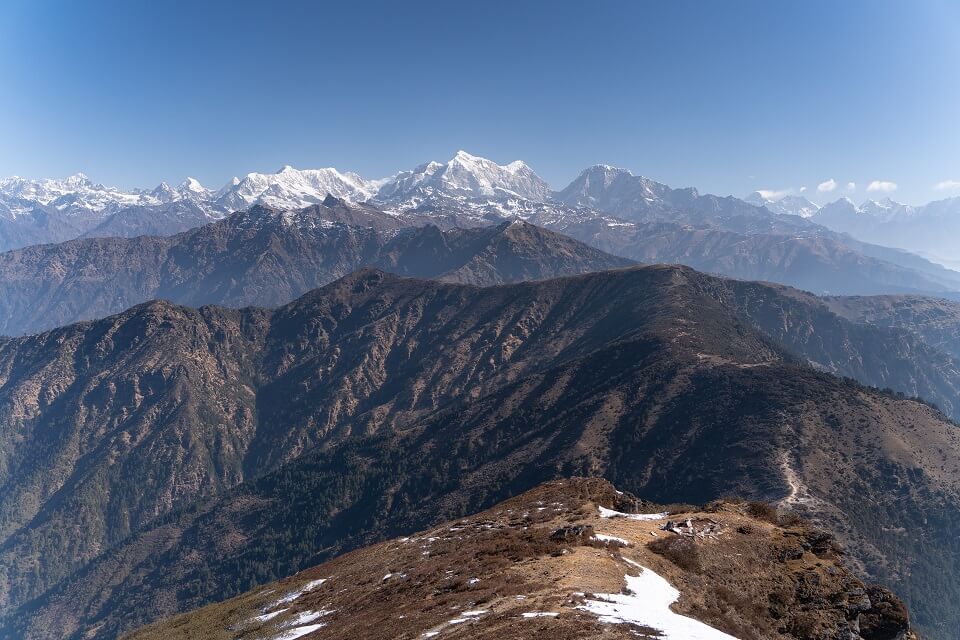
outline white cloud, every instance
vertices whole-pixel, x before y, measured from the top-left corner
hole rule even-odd
[[[856,183],[851,181],[852,182],[848,182],[846,186],[846,190],[850,192],[856,191],[857,186]]]
[[[807,191],[807,187],[805,186],[803,186],[799,189],[800,193],[803,193]]]
[[[793,188],[787,188],[789,189],[775,190],[768,190],[762,189],[756,191],[764,200],[777,201],[789,195],[793,192]]]
[[[895,182],[874,180],[868,185],[867,190],[869,192],[892,192],[897,190],[898,186]]]
[[[821,193],[826,193],[834,191],[837,188],[838,184],[833,178],[831,178],[817,185],[817,191]]]
[[[937,183],[934,187],[934,189],[939,191],[952,190],[960,189],[960,180],[945,180]]]

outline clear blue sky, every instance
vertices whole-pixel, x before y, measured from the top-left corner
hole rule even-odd
[[[81,171],[106,184],[148,186],[193,175],[212,187],[247,171],[333,166],[375,178],[432,159],[447,159],[459,148],[503,162],[522,158],[558,188],[585,166],[600,162],[622,166],[671,184],[740,195],[755,189],[809,189],[833,177],[836,197],[852,180],[859,201],[872,180],[897,183],[896,199],[917,202],[960,193],[960,189],[935,191],[934,183],[960,180],[960,6],[956,0],[730,1],[449,2],[184,2],[3,0],[0,13],[0,175],[59,176]]]

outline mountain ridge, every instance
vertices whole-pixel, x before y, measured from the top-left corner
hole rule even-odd
[[[628,638],[640,633],[716,638],[807,638],[812,633],[866,640],[896,635],[913,638],[904,604],[882,588],[864,585],[843,567],[841,553],[829,534],[775,515],[757,518],[761,505],[719,501],[702,508],[674,507],[669,510],[637,499],[600,479],[574,478],[549,482],[483,511],[351,553],[233,599],[132,633],[131,640],[206,638],[227,640],[245,634],[283,633],[292,628],[317,637],[433,637],[456,625],[458,637],[547,638]],[[659,602],[659,590],[641,587],[640,577],[680,587],[667,598],[684,618],[647,607],[636,616],[600,602],[628,603],[629,599],[618,595],[625,581],[636,598]],[[779,557],[797,558],[786,564]]]
[[[0,254],[0,334],[21,334],[110,314],[157,296],[196,306],[209,304],[274,306],[287,303],[306,291],[325,284],[364,265],[381,265],[411,275],[485,284],[534,279],[626,266],[630,261],[612,256],[568,238],[529,226],[513,227],[507,221],[489,229],[433,231],[366,205],[353,205],[329,196],[321,204],[298,211],[283,211],[259,206],[175,236],[74,240],[64,244],[40,246]]]

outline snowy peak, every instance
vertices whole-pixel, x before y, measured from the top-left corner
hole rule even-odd
[[[493,161],[460,150],[446,164],[433,161],[409,171],[401,172],[384,182],[377,193],[377,200],[398,201],[438,194],[442,195],[474,197],[517,197],[538,201],[546,200],[550,194],[550,187],[522,161],[515,161],[505,165],[500,165]]]
[[[585,169],[579,174],[578,179],[582,178],[586,180],[602,180],[605,184],[609,184],[619,177],[633,177],[632,172],[627,169],[605,164],[597,164]]]
[[[860,205],[859,212],[869,216],[881,222],[888,222],[906,219],[913,217],[915,213],[915,209],[913,207],[894,201],[888,197],[878,201],[874,200],[868,200]]]
[[[26,213],[38,208],[49,207],[60,210],[84,210],[99,212],[137,204],[143,195],[138,191],[126,191],[93,183],[85,174],[78,173],[63,179],[46,179],[32,180],[19,177],[13,177],[0,180],[0,202],[7,206],[14,215]]]
[[[743,199],[753,205],[766,207],[771,212],[782,215],[793,215],[805,218],[810,218],[816,215],[821,208],[804,196],[788,195],[776,198],[772,198],[760,191],[754,191]]]
[[[166,182],[162,182],[157,187],[150,192],[149,196],[156,199],[160,202],[164,203],[171,202],[179,198],[178,192],[171,187]]]
[[[209,193],[209,190],[204,187],[201,183],[194,178],[188,176],[178,187],[178,191],[192,193],[200,195]]]
[[[31,180],[15,177],[0,180],[0,204],[15,216],[29,214],[36,210],[53,209],[74,217],[102,218],[129,207],[155,207],[183,201],[187,201],[212,211],[213,207],[209,206],[210,192],[194,179],[189,178],[175,188],[163,181],[153,189],[136,189],[126,190],[95,183],[81,172],[63,179],[47,179]]]
[[[309,170],[298,170],[288,164],[275,173],[269,174],[252,172],[241,179],[235,178],[217,194],[219,204],[229,209],[240,209],[256,204],[262,204],[280,208],[298,208],[320,203],[329,195],[352,201],[366,201],[372,194],[372,188],[363,178],[353,173],[342,173],[333,168]]]

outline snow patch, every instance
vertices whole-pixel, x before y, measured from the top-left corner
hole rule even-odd
[[[307,611],[301,612],[295,617],[290,620],[285,622],[283,626],[288,627],[298,627],[313,622],[319,618],[333,613],[336,611],[323,609],[318,611]]]
[[[267,609],[283,604],[286,604],[294,601],[306,593],[315,589],[327,581],[327,579],[317,579],[306,583],[296,590],[290,592],[285,595]]]
[[[619,537],[603,534],[596,533],[592,539],[597,541],[604,542],[614,542],[619,543],[625,546],[629,546],[631,543],[624,539]]]
[[[489,612],[486,610],[475,610],[462,612],[458,617],[449,621],[449,625],[455,625],[470,621]]]
[[[653,514],[631,514],[620,512],[600,506],[598,507],[601,518],[624,518],[633,520],[644,521],[659,520],[667,517],[669,514],[665,512]]]
[[[275,611],[256,616],[250,619],[247,623],[262,623],[268,621],[281,614],[287,611],[289,609],[284,608]]]
[[[627,593],[605,594],[594,594],[598,599],[589,599],[577,608],[597,615],[603,624],[632,624],[656,629],[664,640],[738,640],[729,635],[694,619],[674,613],[669,606],[679,599],[681,593],[655,572],[628,560],[631,565],[640,569],[640,576],[625,575]]]
[[[282,632],[281,634],[275,636],[270,640],[294,640],[301,637],[318,630],[326,625],[322,624],[317,624],[302,626]]]

